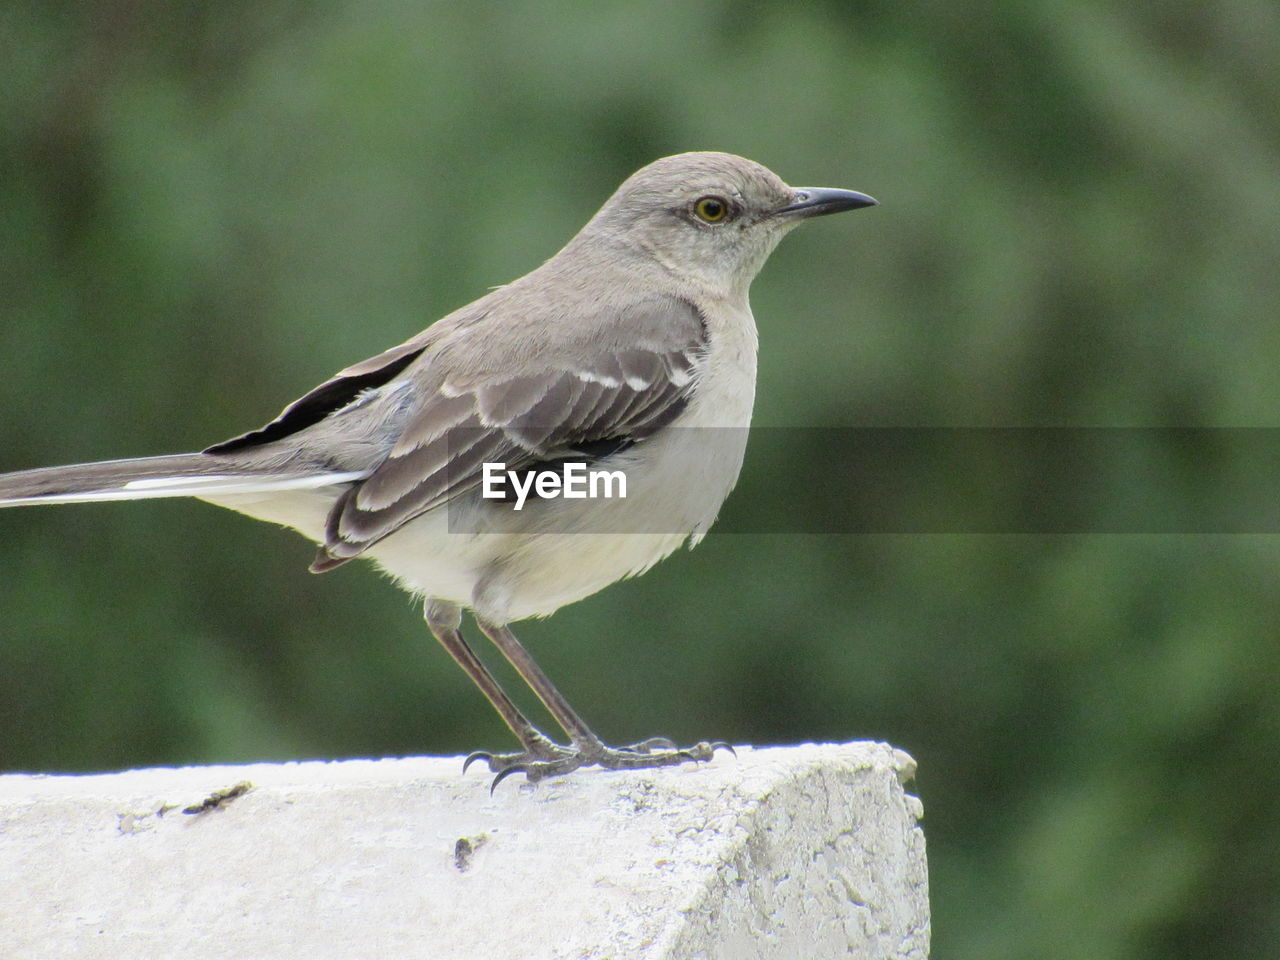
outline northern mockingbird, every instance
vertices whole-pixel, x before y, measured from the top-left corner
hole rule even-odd
[[[485,695],[523,746],[514,754],[472,753],[501,778],[521,771],[532,781],[587,765],[631,769],[710,759],[719,742],[680,748],[663,737],[620,748],[608,747],[590,730],[510,631],[509,622],[543,616],[649,567],[707,531],[740,472],[754,397],[757,333],[748,301],[748,286],[783,235],[807,218],[876,204],[872,198],[850,190],[789,187],[767,168],[739,156],[706,152],[660,158],[631,176],[562,250],[532,272],[455,311],[399,346],[342,370],[258,429],[199,452],[39,469],[0,475],[0,506],[190,496],[294,529],[321,545],[311,570],[325,572],[358,557],[368,557],[425,602],[425,619],[437,639]],[[575,461],[623,471],[629,482],[626,497],[571,499],[536,495],[521,502],[486,495],[485,464],[501,464],[519,480]],[[564,746],[539,732],[505,693],[459,631],[464,608],[537,695],[569,739]]]

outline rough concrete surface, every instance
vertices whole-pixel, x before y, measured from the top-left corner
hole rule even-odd
[[[490,796],[488,775],[462,775],[459,758],[421,758],[142,770],[93,776],[0,776],[0,957],[4,960],[218,958],[342,958],[454,958],[578,960],[804,960],[927,957],[930,931],[920,802],[902,789],[915,767],[909,756],[884,744],[862,743],[739,750],[705,765],[622,773],[586,770],[531,786],[509,778]]]

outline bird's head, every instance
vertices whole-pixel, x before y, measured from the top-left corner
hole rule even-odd
[[[708,287],[729,293],[744,292],[782,236],[809,217],[875,205],[877,201],[864,194],[845,189],[791,187],[762,165],[739,156],[714,152],[693,152],[666,157],[649,164],[627,179],[585,227],[579,239],[632,255],[653,258],[670,271]]]

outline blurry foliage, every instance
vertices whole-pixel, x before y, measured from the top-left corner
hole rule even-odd
[[[254,425],[337,368],[382,349],[552,254],[635,167],[685,149],[728,149],[762,161],[792,183],[855,187],[878,196],[882,208],[807,226],[784,243],[754,287],[762,348],[757,421],[771,425],[1274,425],[1280,416],[1280,12],[1273,2],[851,3],[499,4],[13,0],[0,17],[0,469],[196,448]],[[713,536],[696,551],[523,630],[544,665],[605,736],[776,742],[883,737],[916,755],[927,816],[937,956],[961,958],[1261,957],[1280,944],[1280,543],[1267,536]],[[0,767],[81,771],[137,765],[471,750],[508,745],[506,731],[425,632],[415,607],[366,569],[309,577],[307,544],[197,503],[156,502],[0,513]],[[798,470],[778,431],[762,431],[748,453],[749,472]],[[778,505],[730,498],[739,529]],[[1151,476],[1153,498],[1180,476]]]

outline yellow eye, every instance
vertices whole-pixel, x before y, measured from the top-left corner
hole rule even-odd
[[[730,203],[719,196],[706,196],[697,200],[694,205],[694,214],[707,223],[717,223],[725,220],[730,211]]]

